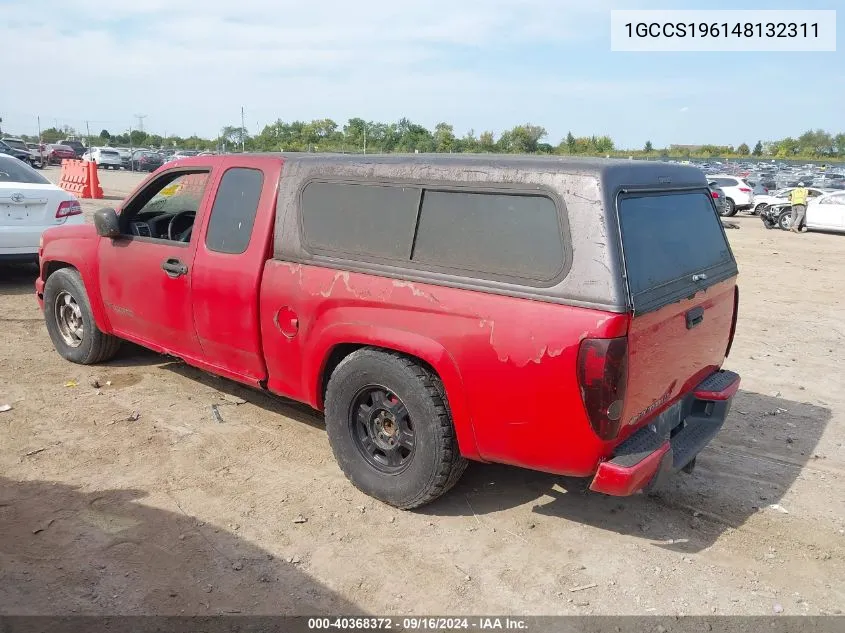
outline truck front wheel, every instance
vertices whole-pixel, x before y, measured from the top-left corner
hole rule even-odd
[[[94,320],[89,301],[79,272],[72,268],[63,268],[50,275],[46,282],[44,292],[44,310],[46,326],[54,346],[61,356],[72,362],[80,364],[93,364],[111,359],[119,351],[120,339],[104,333],[98,328]]]
[[[430,502],[447,492],[458,480],[468,464],[459,452],[452,422],[442,385],[435,374],[405,356],[375,349],[365,348],[352,353],[339,363],[328,381],[325,402],[325,417],[329,441],[336,459],[347,478],[363,492],[384,502],[402,509],[412,509]]]

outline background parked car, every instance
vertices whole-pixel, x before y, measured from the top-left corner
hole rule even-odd
[[[725,214],[726,198],[723,190],[713,181],[708,183],[716,209],[720,216],[724,216]]]
[[[44,164],[44,161],[40,151],[32,151],[22,139],[10,137],[6,137],[2,139],[5,144],[23,152],[27,153],[30,165],[36,168],[43,168]]]
[[[86,161],[93,162],[97,164],[99,168],[104,168],[119,169],[124,165],[120,156],[117,150],[109,148],[90,148],[83,154],[82,159]]]
[[[835,191],[814,197],[808,201],[804,225],[807,230],[827,231],[845,233],[845,191]],[[776,226],[784,230],[791,228],[791,206],[787,200],[779,203],[770,205],[761,215],[765,224],[771,227]]]
[[[69,159],[76,159],[77,157],[72,148],[66,145],[60,144],[48,144],[46,147],[46,156],[47,164],[60,164],[62,160]]]
[[[148,150],[137,150],[131,155],[130,168],[134,171],[154,171],[163,165],[164,161],[162,157],[156,152]]]
[[[86,147],[82,143],[82,142],[76,139],[66,139],[59,142],[61,144],[71,147],[76,155],[77,158],[81,158],[86,151]]]
[[[805,223],[807,230],[831,231],[845,233],[845,191],[835,191],[809,200],[806,214]]]
[[[133,151],[128,148],[121,147],[108,148],[113,149],[117,151],[120,156],[122,163],[122,167],[125,169],[129,169]]]
[[[37,153],[40,157],[42,163],[42,167],[47,165],[46,146],[44,143],[26,143],[27,148],[32,152]]]
[[[758,196],[754,196],[754,210],[757,214],[763,212],[768,206],[773,205],[788,203],[790,194],[795,187],[790,187],[778,190],[768,195]],[[828,192],[818,188],[808,187],[808,201],[823,195]]]
[[[193,150],[177,150],[173,155],[172,159],[177,160],[181,158],[197,156],[199,153],[199,151]]]
[[[707,176],[709,181],[713,181],[724,191],[726,198],[726,204],[722,215],[727,216],[733,216],[740,210],[745,210],[753,208],[753,192],[752,187],[741,178],[723,174]]]
[[[0,208],[3,212],[0,216],[0,261],[29,262],[37,261],[41,233],[48,228],[65,224],[84,224],[80,202],[72,195],[56,186],[24,162],[7,155],[0,155]]]
[[[0,141],[0,153],[10,156],[26,163],[30,163],[31,159],[31,155],[28,150],[22,150],[14,147],[1,140]]]

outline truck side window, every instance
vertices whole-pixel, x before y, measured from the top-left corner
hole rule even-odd
[[[410,253],[421,189],[411,186],[387,186],[363,184],[312,182],[304,188],[301,199],[302,224],[306,244],[313,251],[329,254],[343,254],[358,258],[407,260]]]
[[[565,256],[557,208],[551,198],[541,195],[507,194],[425,190],[422,202],[416,239],[411,260],[424,264],[464,271],[476,277],[506,276],[545,282],[555,278],[564,268]]]
[[[250,240],[264,181],[263,173],[259,170],[246,168],[233,168],[226,171],[221,180],[211,212],[206,238],[206,246],[212,251],[231,254],[240,254],[246,251]]]
[[[174,172],[163,175],[146,187],[123,211],[120,216],[121,228],[124,234],[145,238],[187,243],[191,240],[193,225],[208,182],[209,174],[206,170],[195,172]]]

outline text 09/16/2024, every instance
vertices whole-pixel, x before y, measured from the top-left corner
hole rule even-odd
[[[836,10],[689,10],[620,10],[611,12],[611,50],[622,52],[667,52],[688,51],[711,52],[834,52],[836,48]]]

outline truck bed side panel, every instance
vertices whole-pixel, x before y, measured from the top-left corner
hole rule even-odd
[[[455,423],[462,453],[469,457],[581,476],[593,473],[600,458],[612,450],[594,435],[586,418],[575,371],[579,343],[585,337],[611,337],[625,335],[629,317],[596,310],[398,280],[378,276],[272,260],[266,265],[262,287],[261,325],[269,374],[268,387],[275,392],[322,408],[321,372],[331,351],[338,343],[383,346],[419,357],[432,366],[442,378]]]

